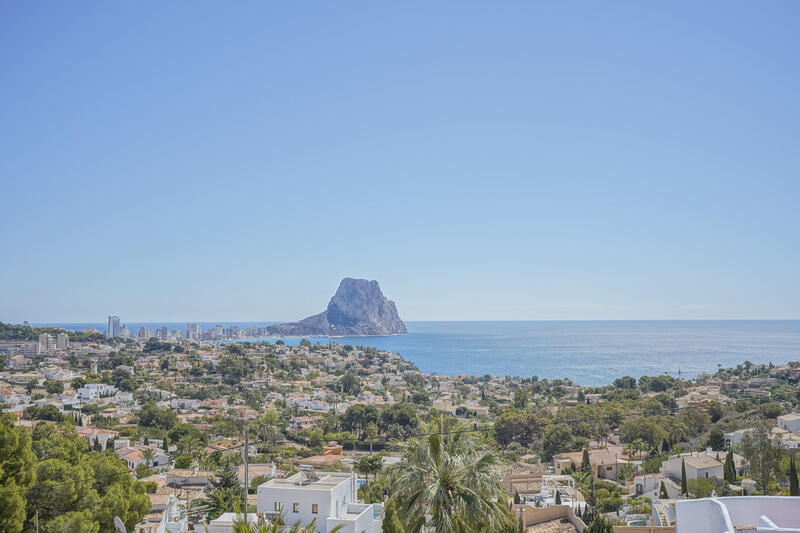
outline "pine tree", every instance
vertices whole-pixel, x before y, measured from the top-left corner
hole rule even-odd
[[[556,491],[555,496],[555,505],[561,505],[562,503],[560,495],[560,493],[557,489]]]
[[[663,499],[668,499],[668,495],[664,481],[662,480],[660,484],[660,498]]]
[[[664,454],[670,451],[670,447],[669,443],[666,438],[664,438],[663,440],[662,438],[661,449],[661,453]]]
[[[800,488],[797,469],[794,458],[790,456],[790,469],[789,474],[790,480],[790,496],[800,496]]]
[[[729,451],[726,456],[724,464],[723,473],[723,479],[729,483],[734,483],[736,480],[736,472],[734,463],[733,458],[733,452]]]
[[[685,459],[682,459],[681,474],[681,495],[687,495],[688,493],[687,482],[687,478],[685,466]]]
[[[389,500],[384,509],[384,516],[382,524],[382,533],[405,533],[404,528],[397,514],[395,504],[393,500]]]

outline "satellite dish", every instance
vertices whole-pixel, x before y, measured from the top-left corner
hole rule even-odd
[[[127,531],[125,526],[122,520],[117,516],[115,516],[114,519],[114,523],[116,531],[116,533],[127,533]]]

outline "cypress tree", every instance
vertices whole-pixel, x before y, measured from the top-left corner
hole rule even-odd
[[[555,505],[561,505],[562,503],[560,495],[560,493],[557,489],[556,491],[555,498]]]
[[[163,439],[162,446],[163,451],[168,452],[169,450],[169,438],[165,435]]]
[[[662,438],[661,448],[661,452],[662,454],[666,453],[670,450],[670,446],[669,443],[665,437],[663,440]]]
[[[663,499],[668,499],[668,495],[664,481],[662,480],[660,484],[660,498]]]
[[[687,478],[685,466],[685,459],[682,459],[681,474],[681,495],[687,495],[688,493],[687,482]]]
[[[587,473],[591,471],[591,465],[588,450],[587,448],[584,448],[583,452],[581,468],[582,471]]]
[[[517,491],[515,491],[514,494],[514,500],[513,498],[514,504],[521,504],[521,499]]]
[[[790,496],[800,496],[800,487],[798,478],[798,474],[794,458],[790,456],[790,469],[789,473],[790,481]]]
[[[734,483],[736,480],[736,473],[735,466],[733,460],[733,452],[729,450],[726,456],[723,471],[723,479],[729,483]]]
[[[608,519],[607,519],[602,515],[597,515],[587,527],[584,531],[584,533],[613,533],[613,526]]]
[[[517,526],[517,533],[524,533],[525,529],[522,518],[522,514],[520,513],[518,517]]]
[[[385,507],[382,525],[382,533],[405,533],[404,527],[400,521],[396,511],[396,508],[393,500],[389,500]]]

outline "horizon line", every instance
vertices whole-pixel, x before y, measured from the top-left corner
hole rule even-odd
[[[651,322],[655,321],[668,322],[682,322],[743,321],[800,321],[800,317],[784,317],[778,318],[762,317],[760,318],[608,318],[601,318],[517,319],[429,319],[417,320],[413,319],[403,320],[403,322],[412,323],[483,322],[503,323],[512,322],[640,322]],[[225,323],[232,324],[241,323],[264,324],[279,324],[290,323],[295,321],[253,320],[242,319],[238,320],[146,320],[135,319],[131,320],[120,320],[121,324],[135,323],[140,324],[146,324],[211,323]],[[38,326],[60,325],[67,324],[71,325],[78,324],[105,324],[107,320],[81,320],[36,322],[28,320],[27,322],[34,327]],[[7,322],[0,320],[2,322],[13,325],[22,325],[22,322]]]

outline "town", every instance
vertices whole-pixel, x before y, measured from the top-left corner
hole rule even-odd
[[[368,532],[429,531],[630,531],[704,531],[697,517],[712,516],[721,501],[734,525],[758,523],[762,516],[779,524],[800,505],[780,496],[799,496],[796,454],[800,447],[800,363],[759,365],[748,362],[693,379],[660,376],[622,377],[603,387],[583,387],[566,378],[551,380],[530,376],[427,375],[397,354],[368,347],[304,341],[293,347],[281,341],[218,342],[259,332],[207,331],[188,323],[185,333],[141,330],[133,336],[111,315],[107,332],[62,330],[0,323],[0,447],[0,500],[9,513],[3,531],[114,531],[115,516],[133,533],[235,532],[275,526],[275,531]],[[435,486],[447,486],[449,505],[427,496]]]

